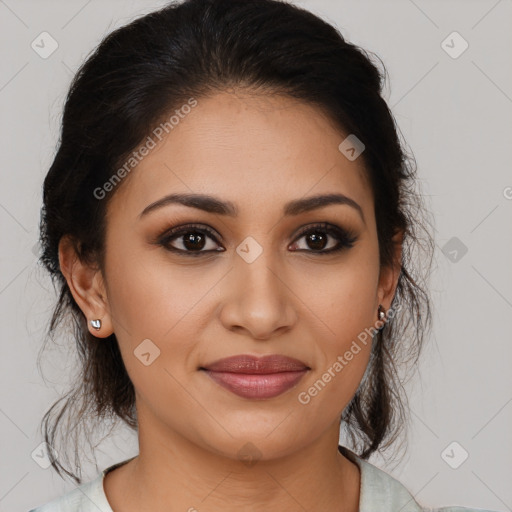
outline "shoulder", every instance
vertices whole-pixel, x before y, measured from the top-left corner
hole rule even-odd
[[[385,471],[363,459],[347,448],[340,445],[339,450],[342,454],[357,464],[359,467],[361,475],[360,498],[360,512],[395,512],[399,510],[402,512],[494,512],[488,510],[462,507],[460,506],[450,506],[438,508],[430,508],[420,504],[402,483]]]
[[[29,511],[30,512],[113,512],[107,501],[103,489],[103,472],[93,480],[78,486],[71,491],[47,503]]]
[[[91,481],[81,484],[71,491],[41,506],[31,510],[28,512],[113,512],[108,501],[103,487],[104,477],[108,472],[118,467],[127,463],[137,456],[134,456],[130,458],[114,464],[106,468]]]

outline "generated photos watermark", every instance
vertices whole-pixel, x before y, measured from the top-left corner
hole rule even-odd
[[[138,164],[157,146],[157,142],[159,142],[177,126],[192,110],[198,104],[197,100],[193,98],[189,98],[187,102],[178,109],[165,121],[159,124],[146,139],[144,143],[137,150],[133,151],[131,155],[121,167],[100,187],[95,188],[93,192],[94,197],[99,200],[104,199],[109,191],[110,193],[132,169]]]
[[[349,349],[342,355],[338,355],[335,361],[327,369],[314,384],[305,391],[300,392],[297,397],[299,402],[304,405],[309,404],[312,398],[318,395],[333,378],[337,376],[361,350],[361,345],[354,339]],[[373,327],[367,328],[358,334],[357,338],[362,345],[366,346],[369,340],[373,340],[374,335],[378,332],[379,328],[383,325],[383,321],[377,320]],[[402,306],[399,304],[394,308],[390,308],[386,315],[388,320],[392,319]]]

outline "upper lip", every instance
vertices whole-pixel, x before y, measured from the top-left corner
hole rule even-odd
[[[266,374],[295,371],[300,371],[310,369],[307,365],[300,360],[282,355],[273,354],[260,357],[247,354],[242,355],[237,355],[221,359],[200,368],[212,371],[251,374]]]

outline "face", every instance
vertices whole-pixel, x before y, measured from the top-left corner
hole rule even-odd
[[[360,333],[376,325],[378,304],[389,308],[396,285],[396,274],[379,268],[378,245],[372,194],[365,177],[362,157],[350,161],[337,147],[347,137],[316,108],[289,98],[225,93],[198,99],[198,103],[172,130],[160,144],[149,152],[119,187],[108,205],[105,274],[94,281],[106,309],[93,311],[87,297],[81,303],[88,318],[103,318],[101,338],[115,332],[129,376],[135,386],[139,424],[180,437],[212,452],[235,458],[241,447],[250,440],[264,459],[293,453],[338,425],[340,416],[358,388],[370,357],[371,337],[362,343]],[[219,383],[203,368],[220,359],[237,355],[263,356],[271,354],[286,356],[301,361],[307,370],[265,380],[267,387],[251,388],[248,377],[233,384],[243,391],[235,393]],[[171,194],[208,195],[227,205],[202,210],[200,201],[187,205],[162,199]],[[345,196],[348,200],[311,204],[301,209],[299,202],[327,194]],[[263,377],[251,376],[260,385]]]

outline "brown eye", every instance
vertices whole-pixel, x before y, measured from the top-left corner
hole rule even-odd
[[[324,250],[328,244],[328,239],[331,237],[328,234],[320,232],[312,232],[304,236],[306,239],[306,243],[311,249],[318,250]]]
[[[301,251],[311,252],[319,254],[326,254],[336,252],[346,248],[352,248],[357,238],[354,233],[348,232],[345,230],[329,223],[322,223],[308,227],[300,233],[293,245],[294,250],[298,248],[297,240],[304,238],[306,247],[297,249]],[[334,245],[331,240],[334,240]]]
[[[192,250],[193,251],[197,250],[201,250],[205,247],[206,243],[206,237],[203,233],[199,232],[190,232],[180,237],[182,241],[183,246],[188,250]]]
[[[206,227],[197,227],[193,225],[188,225],[172,229],[165,234],[158,243],[163,246],[168,250],[188,255],[195,256],[207,253],[223,251],[225,249],[215,249],[218,243],[213,231]]]
[[[187,225],[176,227],[166,232],[157,243],[170,251],[187,256],[196,256],[208,254],[214,252],[222,252],[226,250],[219,243],[213,230],[203,225]],[[328,223],[322,223],[304,228],[291,247],[293,251],[308,252],[320,255],[332,253],[353,247],[357,237],[354,233]],[[300,248],[298,240],[305,239],[304,245]]]

